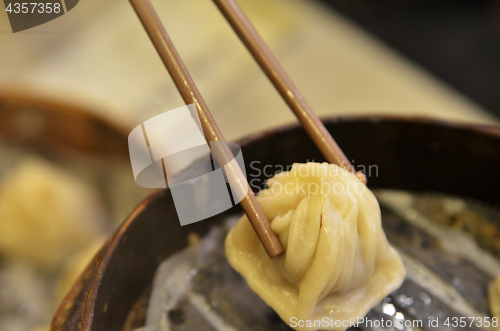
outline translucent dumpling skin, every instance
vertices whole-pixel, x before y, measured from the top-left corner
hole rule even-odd
[[[382,229],[380,207],[372,192],[351,173],[331,164],[308,163],[294,165],[289,172],[280,173],[268,181],[268,188],[260,193],[257,198],[285,250],[281,256],[270,259],[255,233],[247,217],[243,216],[227,236],[225,243],[226,254],[229,262],[247,281],[250,287],[270,306],[277,312],[284,322],[297,330],[344,330],[348,326],[355,323],[358,317],[364,317],[370,309],[402,284],[406,272],[398,254],[389,244]],[[322,322],[321,327],[307,326],[307,320],[311,326],[314,321]],[[300,327],[298,321],[302,321],[304,326]]]

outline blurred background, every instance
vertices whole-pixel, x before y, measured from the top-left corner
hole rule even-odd
[[[96,137],[92,128],[107,128],[115,133],[113,141],[126,146],[127,132],[145,120],[184,104],[138,19],[127,1],[81,0],[75,8],[58,19],[13,35],[3,6],[0,15],[0,123],[0,183],[0,330],[11,331],[45,329],[64,294],[106,237],[148,192],[135,187],[125,150],[116,158],[95,146],[108,145],[106,135]],[[500,106],[500,1],[488,0],[378,0],[240,0],[241,5],[316,112],[322,116],[377,114],[430,117],[472,123],[499,125]],[[152,1],[226,138],[231,140],[296,120],[210,0],[154,0]],[[97,144],[81,153],[81,142],[60,148],[15,144],[21,140],[37,141],[36,132],[62,132],[58,140],[80,137],[82,141],[93,140]],[[73,123],[63,120],[42,130],[43,115],[31,115],[50,111],[52,107],[71,113],[75,107],[92,117],[88,129],[80,129],[78,123],[88,121],[87,116],[79,113]],[[12,135],[9,130],[17,125],[23,130]],[[15,94],[16,104],[8,100]],[[55,105],[39,100],[53,100]]]
[[[241,4],[315,110],[320,115],[379,113],[422,115],[476,122],[494,122],[500,110],[498,93],[500,74],[500,25],[498,1],[368,1],[242,0]],[[63,17],[27,31],[11,34],[5,13],[1,13],[0,88],[18,88],[83,104],[129,127],[162,112],[182,105],[182,101],[135,14],[127,1],[85,0]],[[255,131],[295,120],[280,97],[254,62],[211,1],[203,0],[161,0],[153,3],[227,139],[234,139]]]

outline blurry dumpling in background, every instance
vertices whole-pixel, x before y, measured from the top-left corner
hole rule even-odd
[[[6,175],[0,185],[0,255],[5,258],[18,259],[30,262],[45,270],[54,270],[68,254],[90,242],[99,236],[99,225],[104,216],[96,195],[91,189],[63,169],[41,159],[28,159],[11,173]]]
[[[378,203],[372,192],[351,173],[335,165],[314,163],[293,164],[291,171],[279,174],[268,181],[268,188],[258,195],[258,200],[285,250],[281,256],[270,260],[245,214],[227,236],[225,246],[227,258],[232,266],[245,277],[250,287],[290,325],[291,319],[319,321],[323,318],[349,322],[363,316],[382,299],[401,285],[405,276],[405,270],[398,254],[388,243],[381,225],[381,215]],[[322,325],[321,330],[344,329],[347,327],[326,327]],[[319,327],[297,327],[296,330],[315,330]]]

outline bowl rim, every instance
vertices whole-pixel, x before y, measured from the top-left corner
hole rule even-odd
[[[100,107],[94,107],[76,102],[72,102],[52,95],[44,95],[33,89],[22,90],[19,88],[0,88],[0,102],[5,102],[9,104],[14,104],[27,106],[31,105],[42,108],[46,111],[61,114],[75,116],[87,117],[101,123],[119,133],[126,139],[132,127],[129,128],[121,122],[114,121],[111,117],[104,115],[102,111],[99,111]]]

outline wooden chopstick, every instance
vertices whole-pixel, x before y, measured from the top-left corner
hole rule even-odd
[[[226,169],[226,175],[230,181],[249,191],[240,202],[262,243],[271,258],[283,253],[283,248],[276,235],[273,231],[254,194],[228,146],[224,142],[224,138],[190,75],[149,0],[129,0],[132,5],[165,65],[186,104],[195,104],[207,142],[215,141],[221,142],[212,147],[213,154],[220,165],[229,165]]]
[[[235,0],[213,0],[222,13],[268,77],[302,124],[306,131],[328,161],[352,172],[355,172],[354,168],[333,138],[319,119],[296,86],[272,53]],[[357,172],[356,174],[361,181],[366,185],[367,180],[363,173]]]

